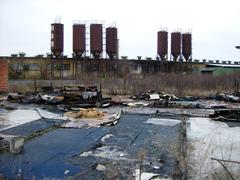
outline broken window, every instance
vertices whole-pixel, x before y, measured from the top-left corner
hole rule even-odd
[[[40,69],[38,64],[34,63],[36,64],[28,64],[28,67],[29,71],[38,71]]]
[[[70,64],[62,64],[62,70],[70,70]]]
[[[19,72],[23,71],[23,65],[21,64],[15,63],[17,64],[12,64],[12,68],[14,72]]]

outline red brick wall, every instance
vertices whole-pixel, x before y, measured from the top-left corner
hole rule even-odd
[[[0,60],[0,92],[7,92],[8,90],[8,61],[6,60]]]

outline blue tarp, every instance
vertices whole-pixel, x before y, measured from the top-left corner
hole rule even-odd
[[[172,176],[177,167],[176,152],[179,152],[180,145],[180,133],[181,125],[171,126],[164,126],[146,123],[146,121],[152,116],[148,114],[135,114],[123,113],[122,117],[115,126],[95,128],[81,129],[62,128],[56,129],[25,143],[23,153],[15,155],[8,153],[0,154],[0,171],[5,177],[14,179],[20,168],[23,179],[32,179],[34,176],[36,179],[49,178],[58,178],[62,179],[66,177],[71,176],[76,179],[110,179],[112,176],[124,179],[133,175],[140,158],[141,152],[144,156],[143,169],[148,172],[153,172],[162,175],[167,175]],[[96,171],[96,165],[100,163],[107,167],[105,172]],[[102,142],[101,138],[110,133],[111,137]],[[113,157],[117,150],[121,154],[117,157]],[[109,154],[102,152],[105,148]],[[104,153],[108,155],[104,157]],[[158,169],[153,166],[159,167]]]

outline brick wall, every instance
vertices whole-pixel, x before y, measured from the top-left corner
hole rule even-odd
[[[7,92],[8,90],[8,61],[6,60],[0,60],[0,92]]]

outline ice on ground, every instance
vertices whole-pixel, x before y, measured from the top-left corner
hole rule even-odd
[[[180,120],[171,119],[161,118],[150,118],[145,122],[148,123],[157,125],[168,126],[174,126],[179,124],[180,122]]]
[[[240,127],[230,127],[226,124],[224,122],[214,121],[208,118],[189,118],[190,125],[188,128],[188,139],[192,147],[190,151],[189,160],[189,164],[192,169],[192,173],[195,179],[202,179],[206,177],[204,176],[209,176],[215,172],[213,171],[224,171],[219,163],[210,159],[211,157],[214,158],[229,160],[240,161]],[[228,163],[228,167],[232,172],[235,168],[236,164],[232,164]]]
[[[4,113],[0,115],[0,119],[2,119],[0,122],[0,131],[8,129],[14,127],[30,122],[38,120],[42,117],[48,118],[51,119],[63,119],[63,117],[59,114],[52,113],[48,111],[40,109],[17,109],[19,110],[15,110],[8,112]]]
[[[89,151],[81,153],[80,156],[83,157],[91,156],[104,158],[106,159],[117,160],[121,161],[119,160],[129,160],[126,158],[127,154],[126,153],[119,151],[118,152],[118,148],[114,146],[103,146],[98,148],[94,151]]]
[[[106,134],[105,136],[101,138],[101,141],[104,142],[108,139],[114,136],[113,134]]]
[[[171,178],[165,177],[167,178],[163,177],[165,178],[160,178],[160,175],[155,173],[147,172],[141,172],[141,176],[140,173],[140,169],[136,169],[135,172],[134,177],[135,175],[135,180],[140,180],[138,179],[145,180],[149,180],[153,179],[158,180],[172,180]]]

